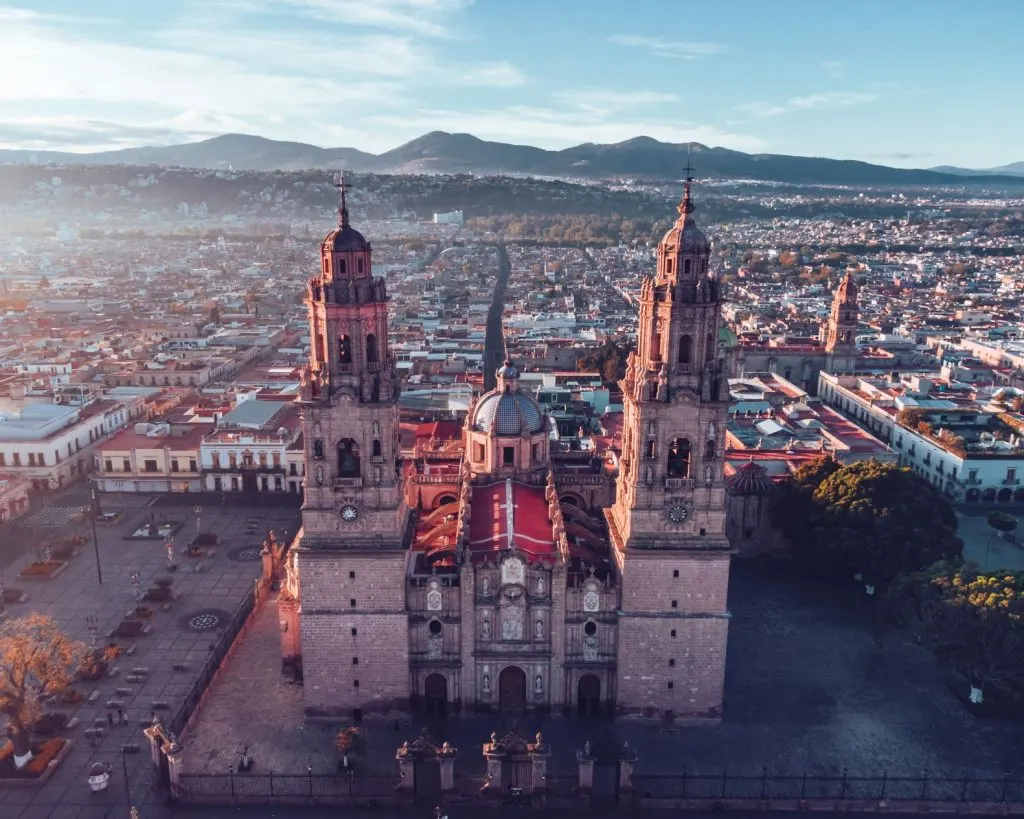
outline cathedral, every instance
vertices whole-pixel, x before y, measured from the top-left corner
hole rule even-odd
[[[738,348],[721,317],[721,292],[709,265],[710,242],[697,227],[688,179],[675,223],[659,243],[656,269],[642,286],[638,343],[621,384],[625,413],[619,469],[613,476],[590,453],[562,449],[537,401],[520,387],[519,371],[509,359],[496,371],[496,387],[473,401],[463,425],[419,438],[411,451],[399,444],[398,385],[388,344],[387,294],[383,279],[372,276],[372,244],[350,225],[343,185],[339,224],[321,243],[320,268],[308,285],[311,354],[301,393],[306,469],[302,530],[291,554],[280,609],[284,659],[302,664],[306,714],[359,718],[368,713],[481,711],[634,715],[662,719],[715,720],[721,715],[729,619],[727,597],[731,552],[726,534],[725,423]]]

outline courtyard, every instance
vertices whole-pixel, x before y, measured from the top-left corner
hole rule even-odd
[[[261,499],[202,494],[101,496],[101,507],[113,521],[96,523],[103,582],[99,584],[92,542],[88,539],[60,574],[48,580],[21,579],[17,574],[33,557],[33,544],[70,535],[89,535],[88,521],[75,514],[88,504],[84,486],[73,486],[49,499],[46,505],[0,531],[0,560],[6,589],[16,587],[26,593],[24,603],[7,603],[8,618],[39,611],[55,618],[63,630],[87,645],[103,646],[114,641],[123,649],[109,674],[96,682],[76,682],[81,702],[49,706],[76,721],[60,734],[74,741],[71,751],[47,782],[35,787],[0,787],[0,815],[6,818],[127,816],[126,784],[122,773],[122,747],[137,745],[140,751],[123,754],[128,770],[128,788],[136,805],[162,799],[149,791],[153,779],[147,741],[141,732],[155,713],[167,721],[179,708],[261,572],[260,545],[271,528],[281,537],[291,537],[299,527],[296,497],[274,503]],[[110,637],[136,606],[136,595],[152,588],[159,579],[171,579],[172,601],[150,605],[145,632],[130,638]],[[175,529],[175,571],[168,571],[167,551],[163,537],[141,538],[132,535],[149,524]],[[111,767],[110,789],[92,795],[86,783],[90,765],[102,761]],[[196,538],[195,506],[199,505],[202,532],[217,534],[217,542],[193,558],[185,554],[185,547]]]
[[[682,727],[646,724],[631,720],[525,717],[518,721],[526,735],[541,729],[553,749],[550,772],[561,777],[575,772],[575,752],[589,740],[596,745],[627,742],[640,753],[637,774],[716,773],[757,774],[765,767],[775,774],[861,775],[1002,776],[1005,771],[1019,771],[1024,760],[1024,727],[1020,723],[975,719],[948,689],[945,673],[928,651],[895,633],[875,640],[873,607],[854,586],[842,591],[793,576],[787,567],[771,562],[735,561],[730,590],[731,623],[724,718],[718,726]],[[244,746],[256,762],[255,773],[335,773],[339,757],[332,742],[340,724],[304,720],[301,688],[281,676],[276,605],[271,601],[263,609],[184,741],[186,772],[226,773]],[[512,727],[503,715],[451,717],[441,722],[392,716],[363,721],[367,753],[357,763],[366,773],[395,773],[394,749],[427,726],[436,741],[446,740],[461,750],[456,769],[471,775],[483,770],[481,747],[492,731]]]

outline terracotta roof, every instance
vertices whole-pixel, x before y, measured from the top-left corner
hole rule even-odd
[[[548,507],[544,488],[508,481],[474,489],[471,503],[472,515],[470,530],[469,550],[474,556],[507,549],[513,545],[531,558],[552,558],[555,553]],[[512,503],[512,509],[507,508],[510,499]]]

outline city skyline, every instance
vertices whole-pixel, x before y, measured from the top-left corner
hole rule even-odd
[[[947,165],[986,168],[1024,160],[1015,140],[1024,116],[1002,102],[1024,63],[1011,38],[1024,22],[1024,8],[996,0],[964,7],[950,3],[712,3],[641,0],[624,19],[621,6],[610,1],[500,4],[489,0],[220,0],[139,5],[118,0],[96,3],[85,13],[71,0],[0,3],[0,69],[17,80],[0,89],[0,148],[84,151],[192,141],[231,131],[380,153],[431,130],[471,133],[485,139],[557,149],[584,142],[612,143],[644,134],[670,143],[692,141],[744,151],[846,158],[904,167]],[[955,32],[957,59],[934,47]]]

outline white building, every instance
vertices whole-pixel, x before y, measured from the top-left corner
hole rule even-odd
[[[292,404],[254,400],[244,400],[221,418],[217,429],[205,435],[200,448],[201,467],[206,490],[234,492],[284,492],[297,493],[301,490],[303,457],[299,416]]]

